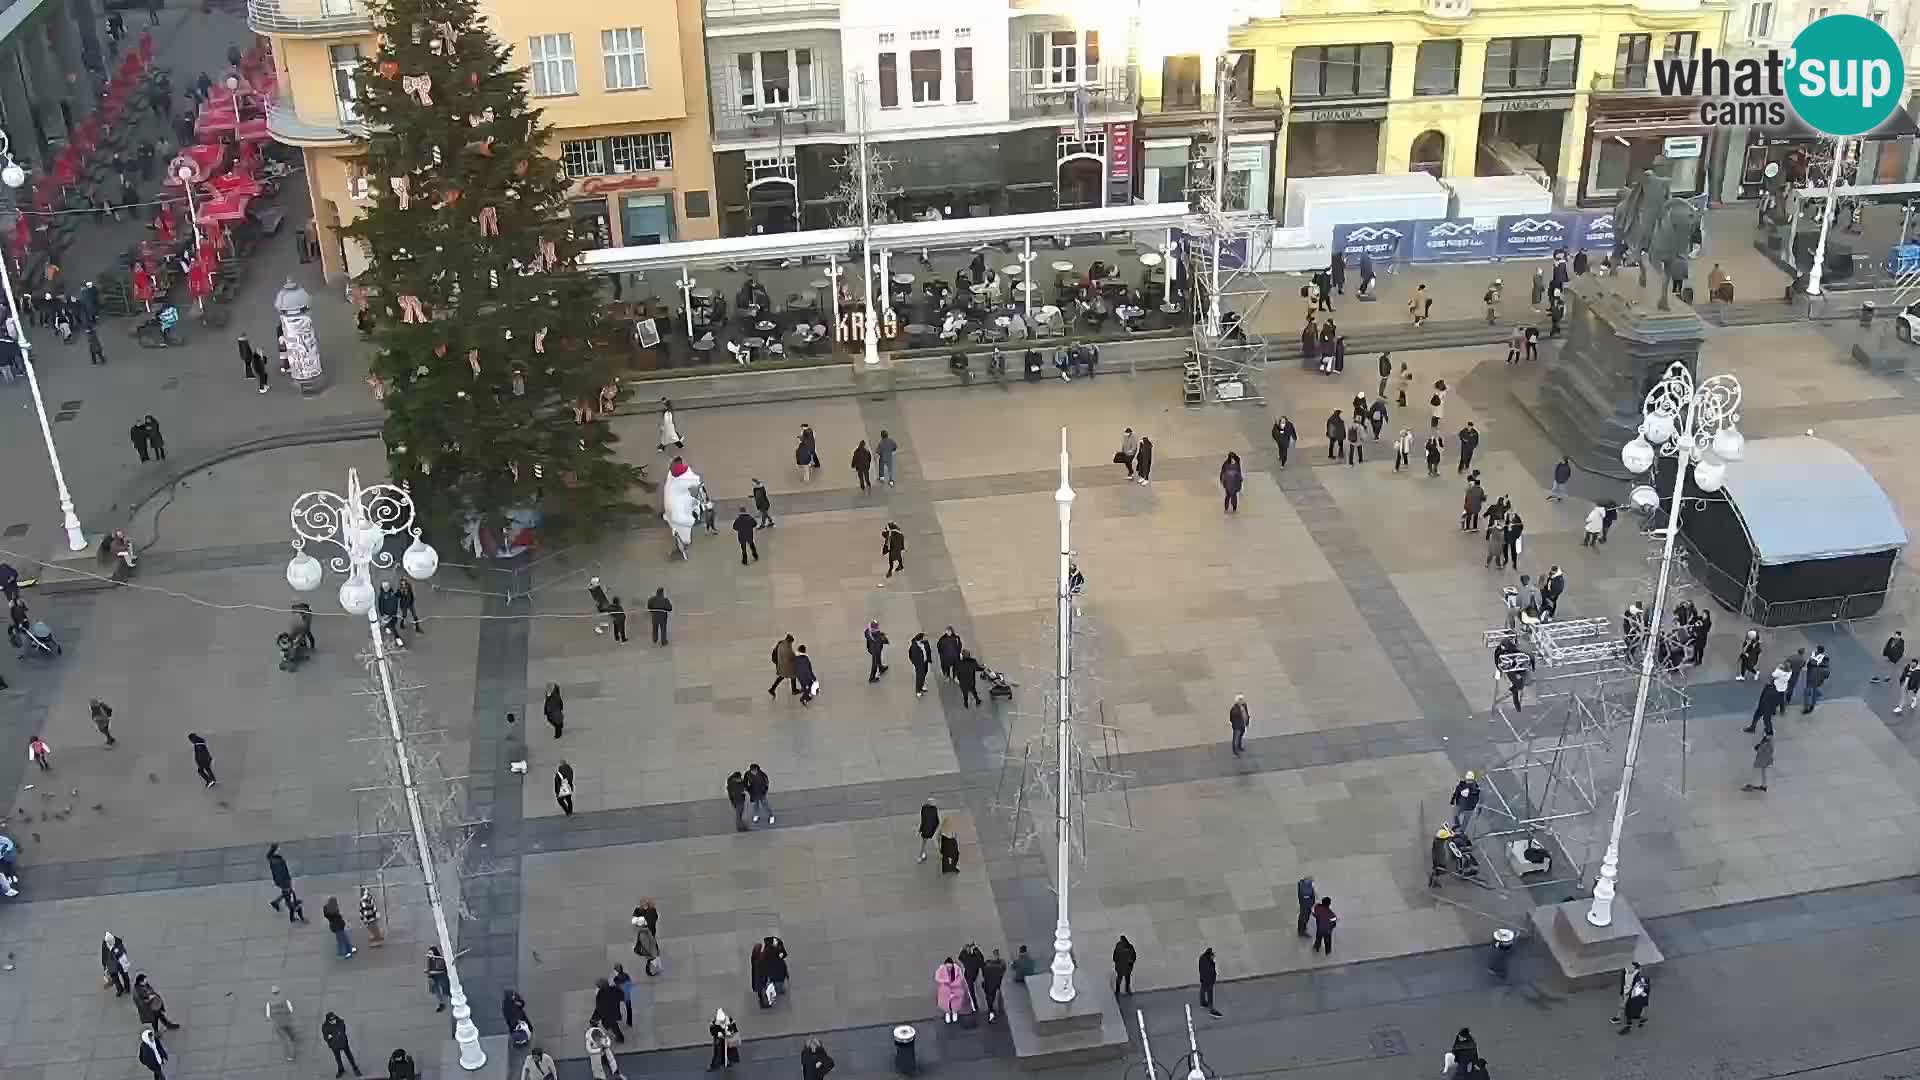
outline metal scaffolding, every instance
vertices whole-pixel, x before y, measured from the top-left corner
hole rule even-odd
[[[1189,202],[1195,211],[1184,221],[1185,245],[1183,256],[1188,301],[1195,313],[1185,379],[1185,403],[1191,406],[1209,403],[1264,402],[1265,371],[1271,355],[1270,345],[1254,327],[1271,291],[1258,267],[1266,265],[1274,221],[1262,211],[1231,209],[1248,201],[1244,183],[1236,184],[1228,167],[1230,105],[1235,99],[1233,56],[1224,52],[1216,62],[1215,129],[1188,170]]]

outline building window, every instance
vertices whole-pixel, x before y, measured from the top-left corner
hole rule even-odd
[[[937,29],[931,30],[918,30],[909,32],[909,40],[915,42],[938,41],[942,33]]]
[[[648,71],[643,30],[639,27],[602,30],[601,36],[606,90],[645,89],[649,84]]]
[[[1028,64],[1030,85],[1037,87],[1052,85],[1073,85],[1098,82],[1099,76],[1099,31],[1055,30],[1057,31],[1029,33]]]
[[[1768,0],[1751,4],[1748,9],[1747,18],[1747,35],[1749,39],[1760,40],[1770,36],[1773,13],[1773,4]]]
[[[1298,99],[1339,98],[1382,96],[1387,93],[1390,78],[1392,47],[1389,43],[1296,48],[1293,61],[1293,98]]]
[[[1414,90],[1415,95],[1453,95],[1458,90],[1461,49],[1459,41],[1427,41],[1420,44],[1417,51]]]
[[[1573,89],[1577,69],[1580,39],[1576,36],[1546,38],[1498,38],[1488,42],[1484,89],[1491,92],[1515,90]]]
[[[898,107],[897,68],[897,54],[892,52],[880,53],[878,63],[879,93],[880,107],[884,109]]]
[[[1831,7],[1824,6],[1809,9],[1809,25],[1814,22],[1826,17],[1831,13]]]
[[[1169,55],[1163,59],[1161,90],[1163,108],[1171,109],[1184,108],[1199,108],[1202,99],[1201,78],[1202,58],[1197,54]]]
[[[955,40],[969,40],[971,36],[971,28],[961,27],[963,28],[956,28],[953,35]]]
[[[815,101],[811,49],[771,50],[736,55],[738,97],[743,108],[776,108],[792,105],[808,105]]]
[[[705,190],[685,191],[684,201],[687,218],[707,218],[710,214],[710,193]]]
[[[1615,89],[1642,89],[1646,87],[1651,37],[1647,34],[1623,34],[1618,37],[1613,83]]]
[[[915,103],[938,103],[941,99],[942,65],[942,52],[937,49],[924,50],[911,50],[910,57],[911,100]]]
[[[796,153],[794,147],[787,147],[780,151],[771,153],[749,154],[743,156],[750,186],[767,179],[797,180],[797,166]]]
[[[1870,10],[1867,17],[1877,25],[1884,27],[1886,20],[1886,12],[1881,10]]]
[[[562,160],[567,176],[575,179],[606,174],[606,170],[600,139],[563,141],[562,146]]]
[[[955,101],[962,104],[974,102],[974,77],[972,51],[971,47],[955,47],[954,54]]]
[[[339,119],[343,123],[352,123],[358,121],[357,106],[357,74],[363,59],[360,45],[333,45],[329,49],[330,62]]]
[[[1056,135],[1056,161],[1063,161],[1077,154],[1089,154],[1105,159],[1107,152],[1107,133],[1102,129],[1091,127],[1086,131],[1078,136],[1071,133]]]
[[[1698,34],[1694,32],[1680,32],[1667,35],[1663,49],[1663,58],[1670,60],[1692,59],[1696,56],[1698,44]]]
[[[530,40],[531,70],[533,78],[533,96],[542,97],[571,95],[577,93],[577,81],[572,38],[570,34],[534,35]]]
[[[618,174],[639,171],[663,171],[672,169],[671,135],[664,133],[633,134],[607,138],[607,158],[611,161],[611,173]]]
[[[1227,72],[1229,101],[1242,105],[1250,106],[1253,102],[1254,82],[1254,53],[1250,51],[1236,51],[1227,54],[1230,61]]]

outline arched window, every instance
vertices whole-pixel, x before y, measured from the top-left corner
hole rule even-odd
[[[1410,155],[1410,171],[1424,171],[1438,178],[1443,172],[1446,147],[1446,136],[1439,131],[1429,130],[1416,137],[1412,144]]]

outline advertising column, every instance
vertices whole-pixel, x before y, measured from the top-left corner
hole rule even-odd
[[[323,386],[323,371],[307,292],[289,277],[276,296],[274,304],[280,316],[280,329],[284,341],[289,373],[303,394],[317,393]]]

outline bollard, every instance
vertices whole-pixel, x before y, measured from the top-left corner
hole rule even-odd
[[[899,1025],[893,1029],[895,1071],[901,1075],[912,1076],[917,1074],[918,1070],[915,1046],[916,1030],[912,1025]]]
[[[1876,306],[1873,301],[1863,301],[1859,313],[1859,322],[1861,327],[1870,327],[1875,316]]]
[[[1513,930],[1504,928],[1494,930],[1492,946],[1489,962],[1489,971],[1497,978],[1503,981],[1507,978],[1516,936]]]

